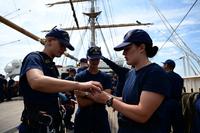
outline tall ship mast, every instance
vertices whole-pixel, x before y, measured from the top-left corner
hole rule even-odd
[[[96,30],[98,29],[100,30],[106,28],[117,28],[122,27],[139,26],[149,26],[154,24],[152,23],[142,23],[138,21],[136,21],[136,23],[115,24],[105,25],[100,25],[98,21],[98,17],[101,15],[102,11],[97,11],[95,6],[95,2],[98,0],[70,0],[68,1],[61,1],[53,3],[51,3],[45,4],[50,7],[51,7],[55,5],[64,4],[70,4],[73,12],[73,16],[77,27],[73,27],[63,28],[62,29],[67,31],[72,30],[85,30],[90,29],[91,33],[90,46],[97,46],[96,43]],[[77,17],[76,16],[76,11],[74,10],[73,3],[77,3],[78,2],[90,2],[91,6],[90,7],[90,11],[88,12],[84,12],[82,13],[88,17],[89,26],[79,26]],[[106,49],[110,59],[113,59],[112,55],[106,43]],[[50,30],[44,30],[44,32],[48,32]],[[102,35],[103,37],[103,34]]]

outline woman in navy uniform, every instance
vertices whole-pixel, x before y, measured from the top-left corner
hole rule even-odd
[[[123,89],[122,98],[115,98],[108,94],[104,92],[98,93],[93,93],[93,99],[94,101],[106,104],[111,107],[120,112],[119,115],[119,133],[167,133],[168,129],[168,125],[166,124],[169,120],[168,119],[168,114],[166,111],[166,102],[168,101],[170,85],[166,74],[164,70],[160,66],[155,63],[150,62],[149,58],[153,57],[157,54],[158,47],[154,46],[152,40],[148,34],[148,33],[143,30],[137,29],[128,32],[124,37],[124,42],[114,48],[117,51],[124,50],[122,55],[124,55],[128,65],[130,65],[134,68],[130,70]]]
[[[85,93],[80,91],[76,93],[79,107],[76,114],[75,118],[75,122],[74,133],[110,133],[110,128],[108,120],[108,114],[105,108],[104,104],[95,103],[94,101],[90,99],[90,94]],[[98,67],[100,61],[101,55],[102,57],[101,51],[99,47],[92,47],[88,49],[87,54],[89,65],[88,69],[83,71],[78,74],[77,75],[75,79],[80,82],[84,82],[92,80],[97,81],[101,83],[103,87],[103,90],[110,93],[112,87],[111,76],[99,70]]]
[[[41,52],[32,52],[25,57],[22,64],[20,75],[20,91],[23,96],[24,100],[24,110],[22,114],[22,123],[19,128],[19,133],[44,133],[50,131],[60,132],[59,128],[61,119],[59,112],[58,97],[58,92],[62,92],[71,90],[78,89],[85,91],[92,88],[92,89],[99,90],[99,88],[102,88],[100,83],[91,81],[86,83],[80,83],[72,81],[57,79],[59,75],[58,71],[53,60],[54,57],[59,57],[63,54],[66,49],[74,50],[73,46],[69,42],[69,36],[67,32],[54,28],[46,35],[45,45],[45,49]]]

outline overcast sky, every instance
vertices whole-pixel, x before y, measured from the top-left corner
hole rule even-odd
[[[113,58],[124,58],[120,53],[114,53],[113,47],[122,42],[124,34],[129,30],[139,28],[146,30],[152,38],[155,46],[161,47],[170,35],[170,33],[162,22],[152,5],[151,0],[97,0],[97,9],[102,11],[101,17],[100,15],[97,21],[101,24],[108,24],[115,23],[113,24],[126,23],[135,23],[137,20],[144,23],[155,23],[151,26],[131,27],[110,29],[102,29],[103,34]],[[65,4],[61,5],[56,5],[52,7],[48,7],[44,4],[59,1],[57,0],[0,0],[0,15],[5,17],[15,23],[40,37],[44,37],[46,34],[40,31],[50,29],[56,26],[64,28],[65,27],[71,27],[76,26],[73,17],[70,5]],[[23,59],[25,55],[32,51],[39,51],[43,49],[43,46],[39,43],[8,27],[0,22],[0,73],[5,74],[4,68],[8,63],[14,59]],[[200,39],[200,2],[198,1],[197,3],[176,31],[181,38],[196,55],[200,56],[200,49],[199,45]],[[167,19],[174,29],[177,26],[194,2],[194,0],[156,0],[153,2]],[[179,58],[184,56],[183,51],[172,42],[168,41],[152,61],[159,64],[169,58],[175,60],[177,64],[176,71],[182,75],[184,75],[183,68],[183,60]],[[90,30],[85,31],[68,31],[71,37],[71,42],[77,50],[69,53],[79,58],[84,57],[87,49],[90,43]],[[82,12],[88,12],[91,3],[85,2],[83,3],[75,3],[74,5],[80,26],[87,25],[87,17],[82,14]],[[109,57],[104,44],[100,31],[96,30],[97,38],[97,45],[102,47],[102,49],[104,56]],[[74,64],[75,62],[63,57],[59,59],[55,59],[56,64],[65,65],[63,66]]]

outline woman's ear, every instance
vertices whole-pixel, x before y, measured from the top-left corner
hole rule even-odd
[[[145,52],[145,44],[141,44],[138,48],[139,52],[141,53]]]

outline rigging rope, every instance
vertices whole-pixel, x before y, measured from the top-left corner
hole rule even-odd
[[[16,12],[20,11],[20,9],[16,9],[18,10],[15,10],[11,12],[10,12],[3,16],[4,17],[6,17]]]
[[[22,41],[20,40],[14,40],[16,41],[12,41],[7,43],[0,44],[0,47],[3,46],[9,45],[15,43]]]
[[[173,35],[173,33],[175,33],[175,35],[179,38],[183,45],[182,46],[180,42],[179,42],[175,36],[174,37],[174,41],[177,43],[174,43],[177,47],[181,49],[185,54],[186,55],[187,55],[188,62],[189,64],[189,60],[193,64],[189,66],[192,68],[192,69],[195,75],[196,75],[196,71],[198,73],[200,73],[196,66],[193,62],[189,57],[190,57],[194,60],[198,62],[197,63],[200,67],[200,59],[198,55],[197,55],[193,52],[192,51],[183,40],[176,31],[176,29],[174,29],[166,18],[156,6],[153,2],[153,0],[150,0],[151,3],[153,7],[163,23],[167,29],[171,34],[171,36],[169,39],[171,42],[171,38]],[[177,27],[177,29],[189,13],[196,3],[194,3],[190,9],[184,17]],[[164,46],[163,44],[162,47],[158,50],[160,51]],[[171,30],[174,31],[171,33]],[[196,0],[195,2],[197,2]],[[170,31],[170,27],[171,29]]]
[[[102,1],[103,6],[105,13],[106,19],[108,24],[110,24],[108,17],[109,18],[108,16],[106,7],[104,1]],[[111,37],[112,45],[114,48],[114,41],[112,33],[111,28],[109,28],[110,37]],[[110,12],[110,16],[112,21],[112,16],[111,9],[109,10]],[[115,50],[114,52],[115,56],[117,56]],[[109,5],[109,4],[108,3],[108,5]]]
[[[72,0],[69,0],[73,14],[74,19],[78,29],[79,29],[79,25],[78,20],[76,16],[76,14],[73,4]]]
[[[181,41],[183,45],[180,45],[182,44],[178,41],[177,40],[175,36],[174,39],[176,42],[177,43],[173,43],[178,47],[193,58],[195,60],[196,60],[200,67],[200,57],[193,52],[187,45],[179,35],[175,30],[174,32],[174,29],[170,24],[168,20],[166,18],[156,6],[153,2],[154,1],[150,1],[153,3],[151,3],[154,8],[156,12],[159,16],[161,20],[170,33],[171,33],[171,31],[167,25],[168,24],[172,30],[180,40]],[[158,50],[160,51],[162,47]],[[163,19],[164,17],[164,21]],[[163,44],[162,46],[164,46]]]
[[[112,56],[110,52],[107,44],[104,36],[101,28],[98,22],[97,20],[97,23],[100,28],[99,27],[101,35],[103,40],[106,47],[106,49],[108,53],[111,60],[112,60]]]
[[[169,25],[173,32],[174,29],[166,18],[161,12],[155,5],[155,4],[152,3],[152,5],[159,16],[161,20],[170,33],[171,33],[171,30],[168,28],[167,23]],[[176,31],[174,32],[176,35],[180,40],[186,48],[185,47],[184,52],[188,52],[189,54],[192,53],[193,53],[194,56],[197,57],[197,60],[200,60],[198,59],[199,57],[199,56],[192,52],[192,51],[180,36]],[[177,45],[179,44],[180,46],[181,47],[182,47],[180,43],[178,42],[176,38],[174,37],[178,44]],[[161,50],[162,46],[161,48],[158,50]],[[163,19],[164,17],[164,21]],[[166,20],[166,24],[165,22]]]
[[[164,43],[162,47],[166,44],[176,31],[181,24],[185,19],[190,12],[196,4],[198,1],[199,0],[195,0],[195,1],[192,5],[188,11],[179,23],[175,28],[173,31]]]

